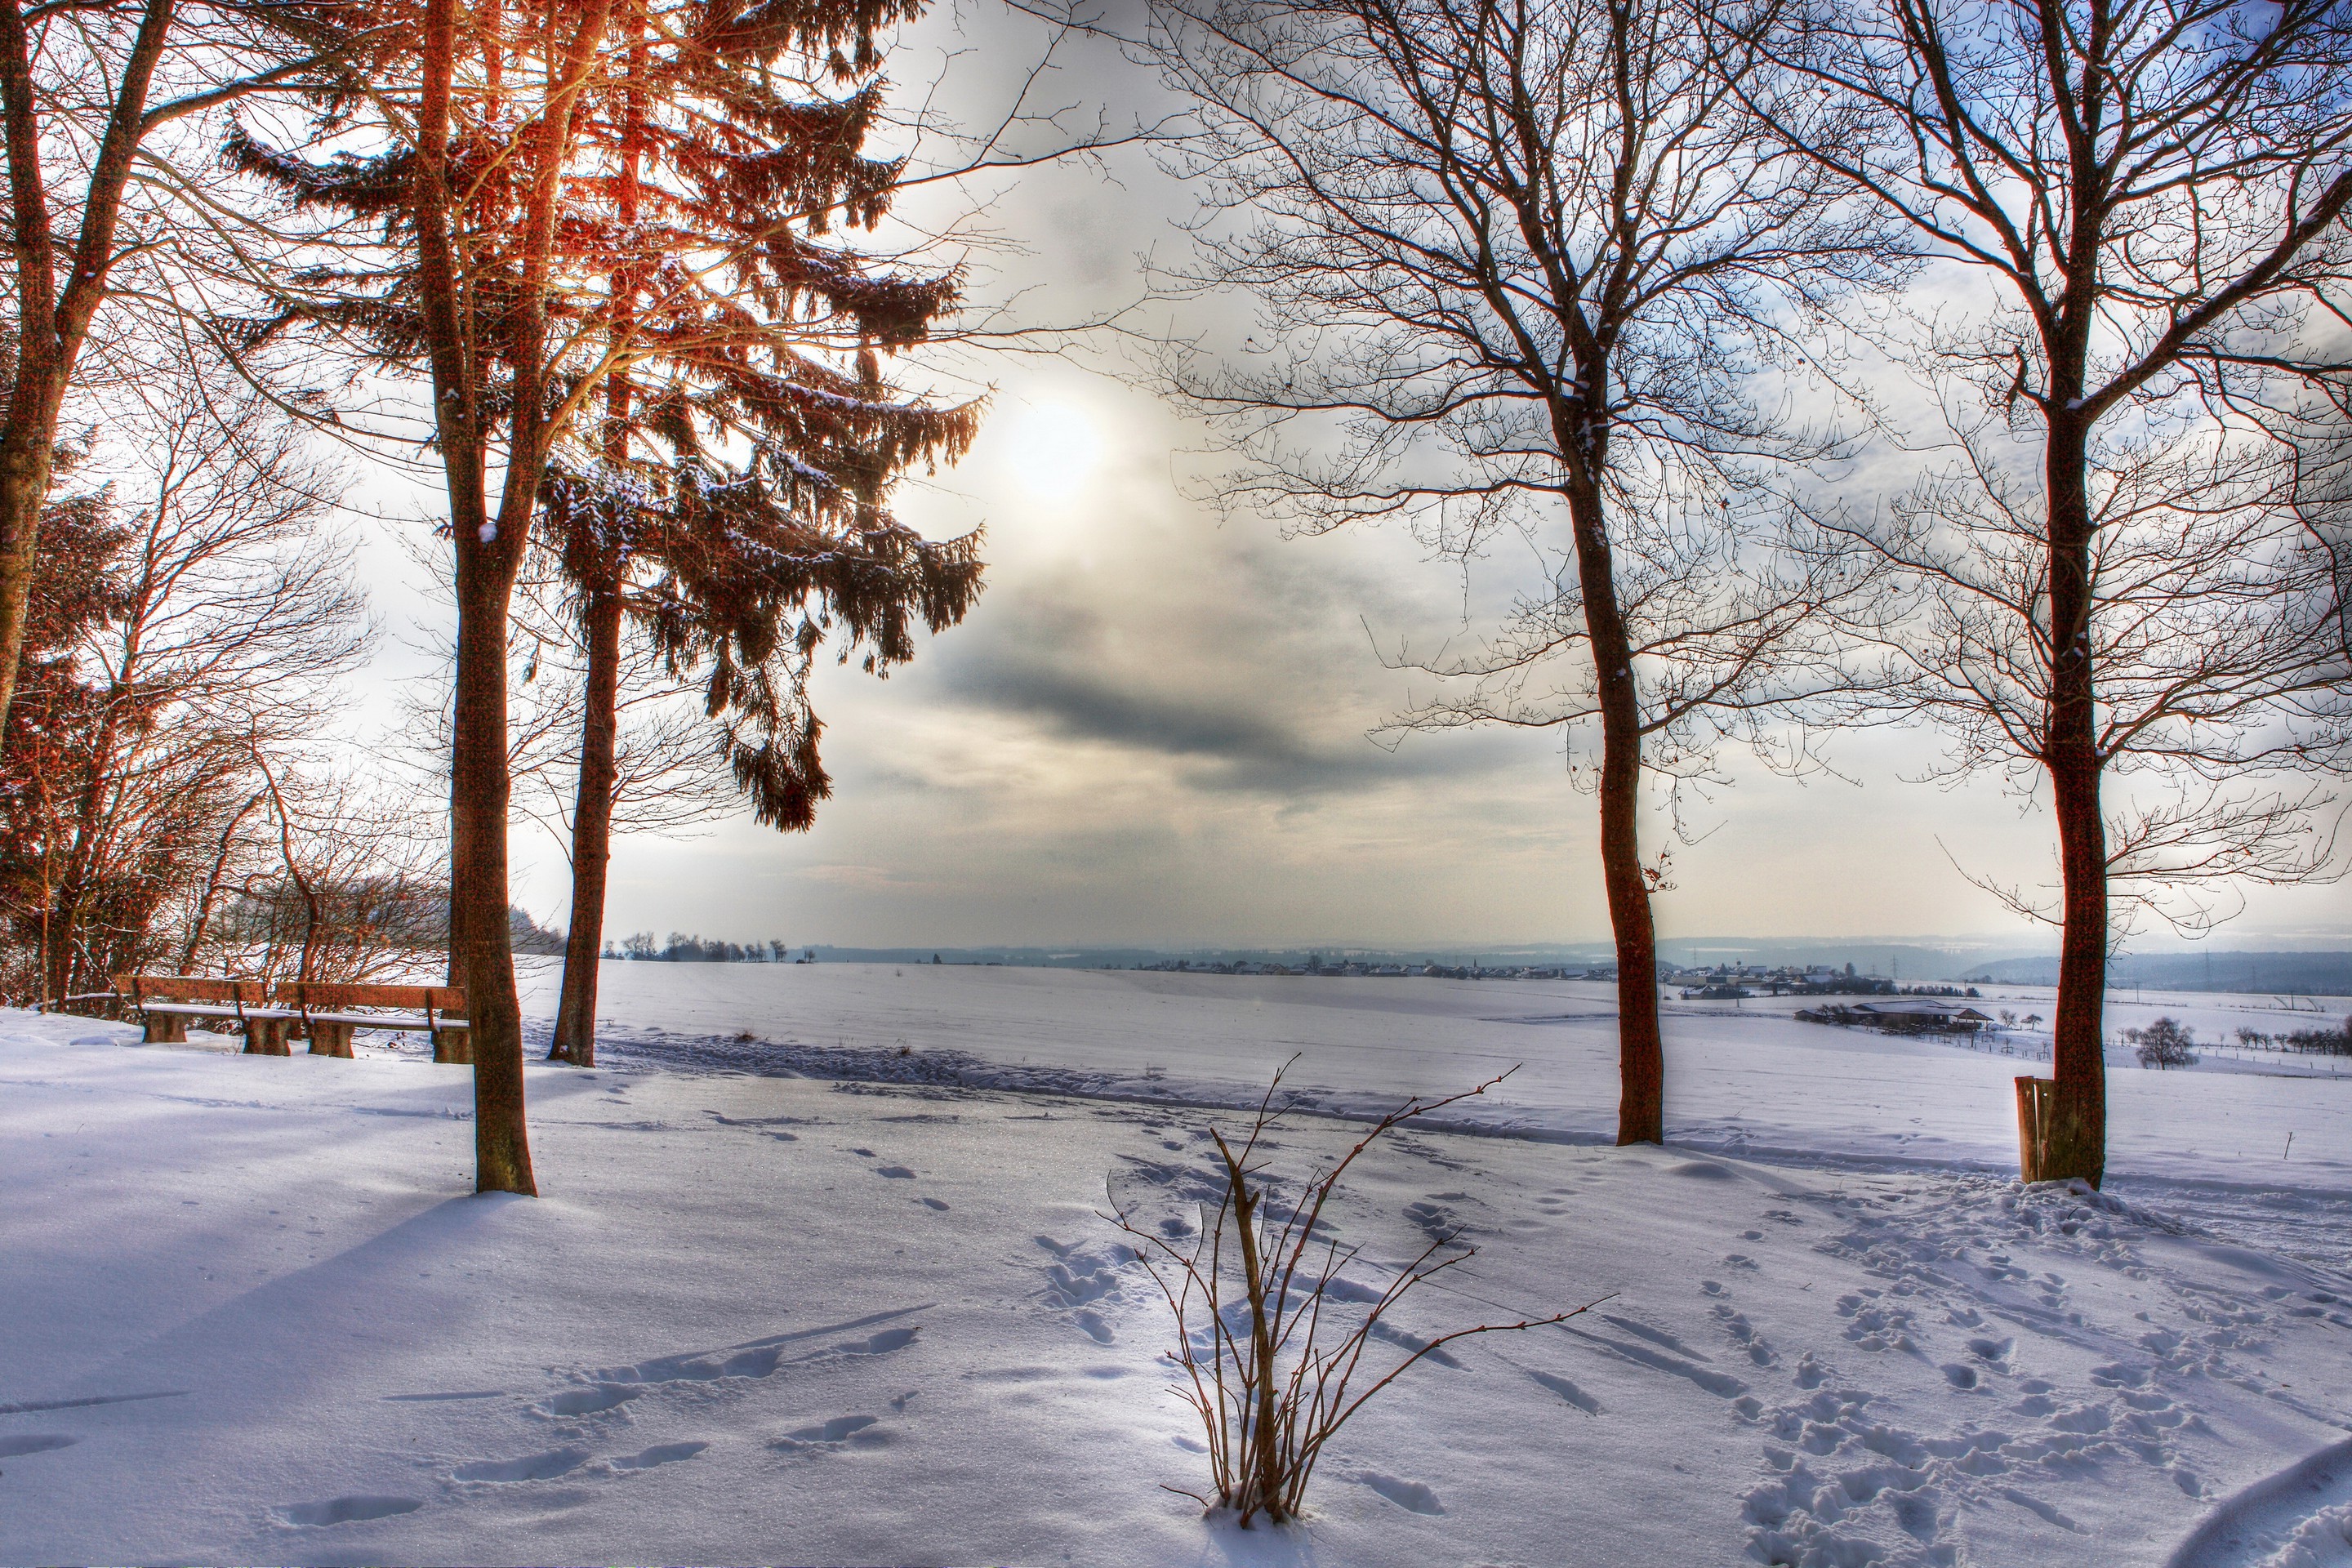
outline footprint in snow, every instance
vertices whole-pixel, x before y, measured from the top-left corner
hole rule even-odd
[[[705,1441],[695,1440],[654,1446],[635,1455],[614,1458],[604,1462],[614,1471],[638,1471],[697,1458],[710,1446]]]
[[[919,1199],[920,1203],[935,1211],[948,1211],[950,1205],[945,1202],[930,1196],[924,1196]]]
[[[551,1416],[572,1416],[593,1414],[612,1409],[646,1392],[646,1386],[602,1383],[585,1387],[562,1391],[550,1397],[534,1408],[536,1413]]]
[[[285,1524],[301,1528],[323,1528],[394,1517],[417,1510],[424,1506],[420,1500],[399,1496],[362,1494],[339,1497],[324,1500],[290,1504],[276,1511]]]
[[[905,1166],[893,1164],[878,1167],[876,1173],[880,1176],[891,1179],[915,1179],[917,1173]]]
[[[1389,1476],[1379,1472],[1363,1471],[1355,1478],[1395,1506],[1414,1513],[1428,1516],[1444,1515],[1446,1511],[1434,1490],[1424,1482]]]
[[[815,1455],[852,1447],[876,1447],[889,1441],[887,1432],[875,1430],[880,1418],[866,1415],[841,1415],[790,1432],[770,1443],[771,1448],[782,1453]]]
[[[457,1481],[501,1484],[549,1479],[571,1473],[588,1461],[590,1455],[585,1448],[567,1447],[509,1460],[478,1460],[460,1465],[451,1473]]]
[[[1768,1341],[1756,1331],[1745,1315],[1725,1303],[1718,1303],[1714,1310],[1724,1331],[1748,1356],[1753,1363],[1761,1368],[1776,1365],[1780,1358]]]

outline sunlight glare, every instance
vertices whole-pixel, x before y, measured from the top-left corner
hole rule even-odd
[[[1082,489],[1100,462],[1102,439],[1090,415],[1078,407],[1061,402],[1038,402],[1008,411],[1005,458],[1023,491],[1034,499],[1051,501],[1066,500]]]

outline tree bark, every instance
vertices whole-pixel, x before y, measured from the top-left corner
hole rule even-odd
[[[2096,1187],[2104,1176],[2105,1121],[2103,1028],[2108,931],[2107,861],[2101,802],[2102,759],[2098,753],[2090,614],[2092,606],[2091,523],[2086,481],[2088,422],[2074,409],[2052,410],[2045,458],[2051,629],[2051,688],[2042,762],[2051,782],[2061,853],[2063,927],[2053,1053],[2055,1102],[2042,1177],[2053,1181],[2080,1177]]]
[[[453,743],[452,915],[459,941],[475,1077],[477,1189],[537,1195],[528,1143],[524,1098],[524,1054],[509,920],[508,816],[511,786],[507,749],[506,645],[514,569],[484,543],[460,541],[457,552],[458,664]]]
[[[457,0],[427,0],[421,43],[422,82],[414,195],[418,237],[419,296],[433,376],[436,426],[450,503],[457,619],[451,784],[450,959],[467,991],[468,1031],[475,1068],[477,1189],[536,1195],[524,1118],[523,1057],[508,921],[507,814],[510,793],[507,752],[506,637],[520,539],[502,539],[488,512],[477,356],[460,298],[446,160],[457,32]]]
[[[1588,638],[1594,664],[1602,740],[1600,850],[1617,956],[1621,1057],[1620,1144],[1663,1142],[1663,1052],[1658,1009],[1654,930],[1638,834],[1643,737],[1639,694],[1627,630],[1617,597],[1602,497],[1591,483],[1570,482],[1569,500]]]
[[[576,536],[569,556],[583,576],[583,623],[589,664],[583,694],[582,748],[572,825],[572,897],[562,982],[550,1058],[593,1067],[595,1015],[617,770],[617,692],[626,565],[625,547],[618,539]],[[639,211],[646,57],[643,0],[633,0],[625,15],[629,46],[615,194],[616,217],[625,226],[635,224]],[[604,457],[614,475],[625,470],[629,458],[630,378],[618,371],[608,381]],[[636,268],[625,267],[613,274],[610,348],[631,337],[635,319]]]
[[[49,487],[60,399],[49,388],[56,379],[42,366],[30,365],[20,349],[17,375],[5,427],[0,429],[0,725],[5,725],[28,622],[32,580],[35,574],[40,510]]]
[[[581,758],[572,826],[572,895],[562,988],[551,1058],[583,1067],[594,1066],[594,1023],[616,777],[617,700],[623,597],[616,574],[587,587],[583,619],[589,659],[584,695]]]

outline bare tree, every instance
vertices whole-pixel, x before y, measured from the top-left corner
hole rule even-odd
[[[103,985],[110,970],[162,955],[173,906],[192,903],[190,958],[203,943],[219,892],[242,874],[273,759],[304,745],[329,714],[335,681],[359,654],[363,628],[348,552],[321,525],[338,478],[308,458],[299,434],[265,406],[157,353],[142,406],[127,391],[110,402],[110,448],[80,471],[110,470],[113,483],[91,500],[92,518],[60,531],[60,563],[80,540],[95,557],[82,565],[106,586],[95,598],[58,584],[62,601],[82,600],[88,609],[39,638],[40,666],[9,740],[12,834],[26,870],[12,921],[21,929],[37,920],[43,995],[51,1001]]]
[[[720,762],[716,736],[694,689],[669,678],[658,651],[625,622],[614,664],[610,825],[612,837],[684,835],[720,818],[737,805],[736,788]],[[529,638],[516,681],[509,762],[516,783],[516,811],[541,827],[570,860],[573,852],[586,689],[591,658],[585,644],[590,632],[571,605],[527,603],[520,621]],[[530,582],[524,595],[530,601],[562,601],[564,591],[556,584]]]
[[[0,0],[0,132],[5,132],[11,242],[5,282],[14,307],[14,353],[0,426],[0,727],[5,727],[26,632],[40,522],[78,363],[122,268],[148,252],[169,222],[168,205],[145,200],[171,184],[158,152],[165,131],[241,99],[278,89],[317,63],[281,52],[283,38],[256,20],[268,0],[79,0],[72,5]]]
[[[425,798],[319,759],[275,757],[256,750],[260,806],[242,875],[218,913],[201,928],[191,921],[189,950],[217,954],[225,966],[262,979],[343,982],[396,975],[425,980],[446,964],[446,910],[440,821],[417,808]]]
[[[2102,1023],[2106,960],[2120,928],[2115,896],[2202,927],[2226,910],[2198,885],[2230,877],[2287,882],[2326,873],[2330,858],[2306,816],[2325,797],[2304,783],[2263,784],[2336,754],[2347,737],[2339,575],[2296,515],[2281,419],[2345,367],[2336,334],[2352,258],[2342,220],[2352,199],[2352,16],[2327,0],[2247,7],[2229,0],[1881,0],[1811,16],[1805,29],[1755,40],[1791,73],[1745,96],[1786,142],[1910,227],[1927,252],[1993,286],[1997,307],[1970,318],[1937,309],[1889,341],[1939,391],[1960,460],[1855,533],[1918,578],[1926,592],[1911,640],[1914,707],[1953,726],[1952,771],[1994,770],[2048,795],[2058,834],[2059,889],[2047,904],[2011,889],[2011,901],[2063,927],[2049,1176],[2102,1178],[2105,1122]],[[1856,119],[1834,138],[1794,114],[1826,93]],[[2129,784],[2119,802],[2102,796],[2109,773]]]
[[[1198,283],[1255,292],[1266,368],[1226,370],[1185,358],[1174,378],[1262,463],[1226,494],[1312,532],[1360,520],[1405,517],[1432,549],[1465,564],[1507,530],[1520,531],[1542,561],[1543,579],[1480,654],[1422,665],[1471,688],[1405,715],[1406,727],[1496,723],[1597,731],[1601,862],[1618,953],[1622,1142],[1663,1137],[1664,1074],[1652,903],[1666,858],[1644,859],[1638,831],[1645,783],[1698,775],[1726,734],[1762,740],[1761,721],[1841,681],[1832,624],[1868,612],[1867,574],[1831,551],[1795,547],[1756,496],[1759,470],[1829,457],[1835,442],[1759,397],[1759,382],[1826,385],[1805,330],[1834,300],[1886,274],[1886,237],[1818,167],[1771,151],[1740,97],[1761,56],[1722,30],[1726,13],[1682,0],[1161,0],[1154,42],[1166,73],[1202,104],[1207,127],[1186,170],[1210,187]],[[1760,35],[1780,25],[1778,0],[1763,0],[1737,19]],[[1335,454],[1318,453],[1313,435],[1334,422],[1345,432]]]

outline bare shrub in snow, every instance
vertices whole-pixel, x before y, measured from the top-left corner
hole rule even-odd
[[[1113,1194],[1112,1214],[1172,1311],[1178,1343],[1167,1355],[1188,1378],[1178,1389],[1204,1424],[1211,1493],[1183,1492],[1212,1509],[1231,1509],[1244,1529],[1260,1514],[1278,1525],[1299,1516],[1307,1486],[1327,1443],[1353,1415],[1415,1363],[1459,1338],[1559,1323],[1599,1303],[1506,1323],[1482,1323],[1423,1341],[1383,1325],[1388,1313],[1415,1287],[1475,1255],[1453,1230],[1435,1237],[1378,1290],[1337,1278],[1361,1252],[1339,1240],[1323,1216],[1348,1169],[1381,1138],[1408,1121],[1487,1091],[1507,1073],[1443,1100],[1412,1100],[1382,1118],[1339,1158],[1286,1184],[1268,1175],[1260,1153],[1296,1100],[1276,1104],[1285,1073],[1277,1072],[1239,1144],[1211,1129],[1218,1161],[1213,1197],[1202,1197],[1197,1226],[1172,1220],[1154,1227]],[[1410,1352],[1383,1366],[1364,1364],[1375,1332]]]
[[[2146,1027],[2123,1031],[2124,1041],[2133,1046],[2142,1068],[2167,1068],[2194,1065],[2198,1058],[2193,1050],[2195,1037],[2193,1030],[2168,1017],[2158,1019]]]

